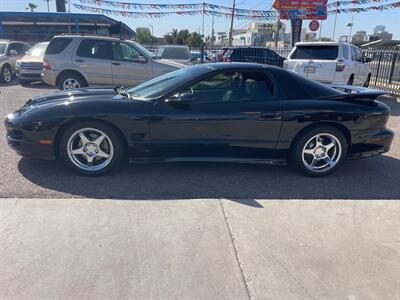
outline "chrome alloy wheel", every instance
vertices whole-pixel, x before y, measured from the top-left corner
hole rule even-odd
[[[73,133],[69,139],[67,145],[67,153],[70,160],[74,165],[83,170],[88,171],[98,171],[104,169],[112,161],[114,154],[114,149],[110,138],[103,132],[97,129],[91,128],[83,128]]]
[[[5,67],[3,70],[3,78],[6,83],[9,83],[11,81],[12,77],[11,72],[9,68]]]
[[[81,86],[79,81],[73,78],[68,78],[63,81],[63,89],[65,90],[69,89],[73,89],[80,88]]]
[[[308,140],[302,150],[302,161],[306,168],[313,172],[325,172],[333,168],[340,160],[342,153],[342,148],[341,144],[338,139],[333,135],[329,133],[321,133],[314,136]]]

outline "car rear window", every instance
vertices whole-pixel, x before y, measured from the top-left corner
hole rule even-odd
[[[338,46],[296,46],[296,48],[294,52],[291,57],[291,59],[304,59],[325,60],[333,60],[337,59],[338,55]]]
[[[45,54],[58,54],[62,52],[70,43],[73,40],[70,38],[55,38],[53,39],[52,39],[45,52]]]

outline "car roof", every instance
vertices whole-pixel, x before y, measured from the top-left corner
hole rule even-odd
[[[8,43],[15,42],[27,44],[26,42],[16,40],[4,39],[0,39],[0,43]]]
[[[96,35],[87,35],[69,34],[60,34],[62,35],[57,35],[53,37],[56,38],[65,38],[84,39],[88,38],[93,39],[97,39],[115,41],[133,41],[131,40],[126,40],[113,37],[102,36]]]
[[[329,41],[325,42],[299,42],[294,45],[298,46],[331,46],[336,46],[345,43],[340,42]]]
[[[187,46],[183,45],[162,45],[158,47],[171,48],[188,48]]]

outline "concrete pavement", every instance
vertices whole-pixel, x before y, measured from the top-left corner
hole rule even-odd
[[[244,200],[204,199],[145,201],[82,199],[0,199],[0,299],[350,299],[400,299],[400,202],[391,200],[381,201],[355,200]]]

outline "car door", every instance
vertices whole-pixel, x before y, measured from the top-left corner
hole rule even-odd
[[[132,85],[136,85],[152,78],[152,61],[147,59],[133,45],[125,42],[113,42],[112,45],[114,55],[114,59],[112,62],[113,84],[118,85],[123,85],[127,86]]]
[[[362,79],[363,79],[362,72],[362,56],[361,51],[358,51],[358,48],[354,46],[351,46],[351,50],[352,56],[351,54],[352,60],[352,74],[354,74],[354,78],[353,85],[361,85]]]
[[[111,41],[99,39],[83,39],[78,46],[76,53],[73,57],[73,63],[75,68],[85,76],[89,84],[101,84],[110,85],[113,83],[112,76],[111,64],[113,57]]]
[[[264,72],[217,72],[191,85],[180,92],[192,96],[192,102],[179,101],[179,97],[158,102],[155,108],[155,116],[150,124],[150,136],[151,142],[160,155],[169,156],[192,156],[201,157],[205,156],[220,157],[259,157],[268,156],[269,150],[275,149],[279,136],[281,126],[280,103],[276,98],[274,86]]]
[[[25,52],[26,50],[27,52],[27,48],[24,43],[14,42],[13,42],[9,44],[7,51],[7,55],[9,56],[8,60],[10,63],[12,70],[13,74],[15,71],[15,69],[16,61],[24,56]],[[10,52],[11,50],[15,50],[17,53],[17,55],[11,55]]]

